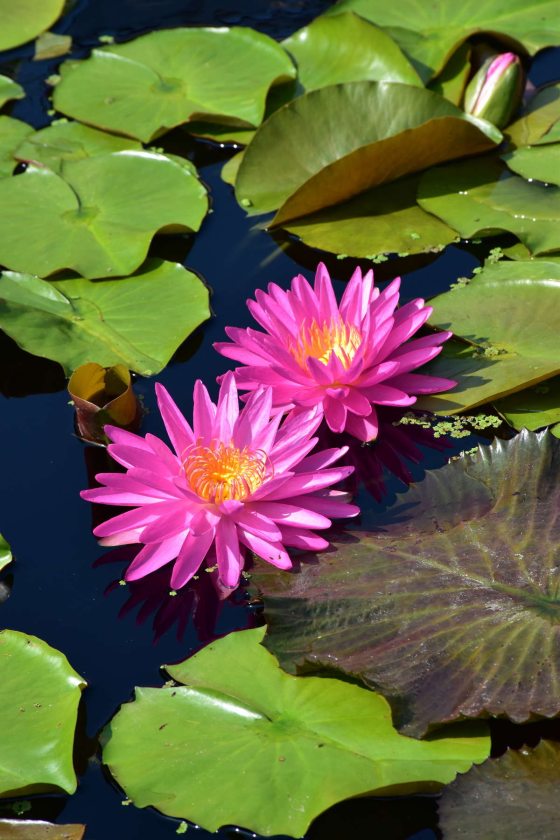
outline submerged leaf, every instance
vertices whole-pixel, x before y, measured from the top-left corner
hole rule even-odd
[[[474,123],[448,101],[425,89],[396,83],[363,81],[331,86],[303,95],[274,113],[260,128],[246,151],[237,177],[236,190],[238,201],[252,213],[263,213],[280,207],[273,224],[280,224],[341,202],[377,185],[388,182],[436,163],[490,148],[501,140],[501,133],[488,124]]]
[[[388,34],[351,12],[331,17],[324,16],[317,18],[281,43],[294,59],[298,69],[298,82],[308,91],[334,84],[364,80],[397,82],[423,87],[418,75],[395,42]]]
[[[60,67],[62,79],[55,89],[53,101],[55,109],[83,122],[147,142],[171,129],[192,119],[206,119],[241,127],[256,127],[263,118],[266,96],[271,85],[296,77],[296,71],[287,53],[268,36],[247,28],[209,28],[195,27],[155,31],[124,44],[113,44],[94,50],[86,61],[68,61]]]
[[[174,688],[137,688],[135,701],[123,705],[104,734],[103,760],[126,793],[138,807],[154,806],[168,815],[191,819],[210,831],[231,823],[264,834],[288,834],[295,837],[303,835],[312,819],[332,804],[350,796],[403,786],[422,787],[422,783],[445,783],[463,770],[487,757],[489,746],[484,727],[449,729],[447,735],[421,742],[398,735],[392,726],[389,706],[384,698],[358,686],[332,679],[300,678],[283,674],[274,658],[259,644],[265,630],[261,628],[228,634],[181,664],[165,667],[173,679],[184,684]]]
[[[445,840],[458,840],[462,838],[483,838],[487,840],[526,840],[537,837],[541,840],[558,840],[558,790],[560,783],[560,744],[549,741],[541,741],[534,750],[524,747],[519,751],[509,750],[505,755],[487,761],[479,767],[473,767],[466,775],[460,776],[444,791],[439,804],[440,826],[444,833]]]
[[[25,43],[29,41],[48,28],[55,22],[62,13],[65,4],[65,0],[24,0],[0,0],[0,51],[7,50]]]
[[[17,796],[60,789],[72,794],[76,788],[76,779],[72,760],[74,733],[80,696],[85,682],[71,667],[63,654],[38,638],[13,630],[2,630],[0,634],[0,728],[2,732],[2,760],[0,764],[0,796]]]
[[[452,164],[432,169],[424,174],[419,184],[418,203],[427,211],[432,213],[457,230],[464,238],[506,231],[513,233],[534,255],[560,249],[560,188],[547,188],[539,184],[529,182],[512,174],[495,158],[487,157],[478,160]]]
[[[6,217],[0,231],[0,263],[13,270],[44,276],[63,269],[71,269],[88,278],[128,275],[137,269],[145,258],[152,238],[158,231],[191,232],[199,229],[208,207],[206,190],[189,169],[162,155],[140,151],[124,151],[78,160],[68,160],[61,163],[61,175],[40,166],[31,166],[20,176],[0,180],[0,209]]]
[[[519,723],[537,716],[553,717],[560,712],[560,601],[558,583],[558,542],[560,538],[560,441],[547,433],[533,434],[525,430],[510,442],[498,441],[429,474],[388,511],[387,525],[377,533],[350,532],[331,554],[321,555],[316,564],[303,563],[298,574],[285,574],[258,567],[252,580],[264,597],[265,616],[270,630],[265,642],[288,670],[331,668],[359,678],[389,699],[402,731],[419,736],[441,722],[490,714],[506,716]]]
[[[0,837],[4,840],[82,840],[86,826],[81,824],[65,825],[54,824],[38,820],[16,820],[0,819]]]
[[[387,30],[412,60],[421,76],[426,80],[441,70],[447,58],[460,43],[471,36],[486,33],[519,51],[524,46],[531,54],[546,46],[556,45],[560,38],[560,21],[556,0],[533,0],[529,4],[524,0],[485,0],[455,4],[445,0],[433,0],[428,5],[413,0],[401,0],[397,3],[388,3],[384,0],[342,0],[329,10],[328,14],[335,14],[342,11],[353,11]]]
[[[419,176],[411,176],[375,188],[334,207],[323,210],[286,224],[285,229],[298,237],[307,245],[336,253],[357,257],[372,258],[379,254],[394,252],[419,253],[433,250],[438,251],[458,237],[457,233],[436,217],[424,211],[415,201]]]
[[[93,359],[103,366],[119,364],[146,376],[159,372],[165,366],[176,349],[196,327],[209,317],[208,290],[198,277],[177,264],[151,258],[139,271],[127,278],[94,282],[80,278],[74,278],[50,282],[28,275],[6,272],[1,276],[0,327],[28,352],[58,361],[69,374],[79,366]]]
[[[39,35],[35,43],[35,52],[33,60],[38,61],[56,58],[64,55],[71,51],[72,47],[72,37],[69,35],[61,34],[49,31],[45,31]]]
[[[438,296],[430,301],[434,309],[429,323],[435,327],[451,330],[469,344],[452,340],[445,344],[441,354],[425,368],[427,373],[457,380],[457,386],[445,394],[421,397],[416,407],[442,414],[448,414],[466,410],[529,387],[560,372],[560,356],[558,352],[558,313],[560,306],[560,263],[543,259],[488,264],[469,282]]]

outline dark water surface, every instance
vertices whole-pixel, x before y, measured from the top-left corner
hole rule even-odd
[[[179,822],[121,803],[124,798],[101,768],[95,738],[123,701],[130,699],[134,685],[161,685],[160,664],[180,660],[216,636],[260,622],[240,590],[229,602],[219,604],[201,579],[199,591],[185,590],[171,599],[167,570],[129,587],[118,585],[127,562],[126,553],[100,549],[91,533],[92,517],[101,514],[78,497],[93,473],[104,469],[104,450],[86,446],[74,436],[73,413],[59,366],[21,352],[10,339],[0,338],[0,370],[3,497],[0,509],[0,529],[12,545],[16,561],[1,577],[13,590],[1,609],[3,626],[37,635],[65,653],[73,667],[88,680],[78,727],[76,763],[80,778],[75,796],[35,798],[27,815],[87,824],[86,840],[167,840],[174,837]],[[315,251],[274,239],[237,206],[230,188],[219,179],[221,165],[232,153],[191,140],[178,130],[157,143],[192,157],[211,193],[214,210],[194,239],[168,238],[155,244],[152,252],[179,261],[200,274],[212,289],[215,318],[198,330],[178,351],[171,365],[159,376],[189,417],[193,382],[200,377],[210,385],[227,367],[227,361],[212,350],[212,342],[223,339],[225,324],[244,326],[251,322],[244,300],[271,280],[286,285],[298,271],[311,277],[319,255]],[[120,41],[156,28],[192,24],[246,24],[281,39],[302,26],[331,4],[317,0],[240,0],[81,0],[54,29],[73,34],[75,56],[85,56],[101,35],[112,34]],[[436,804],[429,796],[399,800],[358,800],[335,807],[317,820],[307,836],[316,840],[373,837],[388,840],[436,838]],[[400,260],[397,270],[403,273],[404,297],[430,296],[446,289],[458,276],[470,274],[492,245],[450,248],[436,259]],[[0,68],[25,86],[29,97],[12,108],[12,115],[40,127],[48,123],[45,78],[56,70],[60,60],[31,62],[32,47],[27,46],[0,57]],[[141,431],[163,434],[153,395],[153,380],[136,379],[136,387],[148,411]],[[384,509],[402,486],[396,479],[387,481],[388,493],[379,505],[362,491],[363,523],[382,521]],[[558,51],[546,51],[536,62],[535,81],[542,83],[559,77]],[[532,735],[502,725],[496,729],[499,743],[522,741]],[[428,453],[423,466],[414,469],[419,478],[424,468],[440,467],[453,450]],[[341,281],[348,278],[354,264],[329,258],[329,270]],[[199,838],[240,836],[227,828],[215,836],[189,826],[188,837]],[[376,271],[378,280],[388,280],[395,270],[386,263]],[[462,439],[456,449],[471,448],[477,439]]]

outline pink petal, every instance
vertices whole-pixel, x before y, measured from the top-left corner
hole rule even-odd
[[[274,521],[280,526],[299,527],[312,529],[317,528],[328,528],[331,524],[329,520],[322,516],[304,508],[299,505],[289,504],[278,502],[259,501],[258,506],[258,511]],[[315,497],[305,497],[313,500]]]
[[[186,532],[189,523],[192,518],[192,514],[182,501],[166,503],[166,509],[159,514],[156,520],[146,526],[141,535],[142,542],[148,543],[155,542],[160,542],[182,532]]]
[[[379,384],[367,389],[366,393],[372,402],[379,405],[388,405],[401,406],[405,407],[411,405],[416,401],[415,397],[411,397],[403,391],[385,384]]]
[[[281,538],[281,533],[279,528],[272,520],[260,513],[255,509],[249,509],[246,504],[243,509],[234,517],[236,523],[246,531],[250,531],[254,535],[270,542],[278,542]]]
[[[197,380],[194,387],[193,398],[194,403],[193,408],[193,426],[195,438],[207,444],[212,439],[213,433],[214,420],[216,415],[216,407],[211,401],[207,390],[202,381]]]
[[[239,415],[239,402],[234,373],[228,371],[222,381],[220,388],[217,406],[217,411],[214,426],[214,436],[219,440],[228,444],[231,439],[234,427]]]
[[[346,423],[347,413],[346,407],[342,401],[327,397],[323,404],[325,416],[325,419],[330,429],[334,432],[339,433],[343,431]]]
[[[144,527],[157,520],[161,512],[161,508],[167,506],[167,502],[148,505],[125,512],[110,519],[102,523],[95,528],[93,532],[96,537],[106,537],[118,534],[121,532]]]
[[[360,514],[360,508],[357,506],[344,501],[340,501],[327,495],[323,496],[312,496],[294,497],[291,501],[295,504],[304,506],[317,515],[322,515],[330,523],[330,518],[351,518]],[[342,496],[347,496],[343,492]],[[316,526],[307,526],[310,527],[318,527]]]
[[[272,543],[262,539],[245,530],[240,530],[238,539],[263,560],[281,569],[291,569],[292,563],[282,544],[278,542]]]
[[[214,540],[214,530],[210,529],[205,532],[196,535],[191,532],[187,535],[180,552],[174,565],[171,577],[171,586],[175,589],[181,588],[190,580],[200,567],[206,556]]]
[[[332,469],[324,469],[318,472],[304,474],[300,474],[288,479],[282,486],[262,497],[262,501],[271,501],[285,499],[290,499],[294,496],[313,492],[330,486],[344,479],[354,471],[354,466],[348,466]]]
[[[167,433],[177,455],[181,458],[186,448],[194,442],[194,435],[192,429],[163,385],[156,383],[155,388],[159,408]]]
[[[135,557],[127,569],[124,578],[128,581],[137,580],[165,565],[176,557],[181,548],[184,538],[182,534],[157,544],[144,546]]]
[[[330,545],[328,541],[322,537],[317,535],[310,531],[303,530],[299,531],[286,528],[283,537],[283,542],[285,545],[308,551],[321,551],[327,549]]]
[[[228,518],[222,518],[217,526],[215,534],[215,546],[218,568],[221,581],[228,587],[232,588],[238,585],[240,575],[243,564],[240,553],[238,536],[236,527],[233,521]]]
[[[437,377],[421,374],[408,373],[397,376],[391,378],[391,385],[413,394],[430,394],[449,390],[453,388],[457,385],[456,381],[440,377]]]
[[[348,415],[345,430],[350,434],[362,441],[367,442],[376,438],[378,434],[379,428],[377,414],[373,406],[371,414],[366,417],[362,417],[350,414]]]
[[[319,301],[319,309],[320,319],[327,322],[339,316],[338,306],[328,271],[326,267],[323,263],[319,263],[316,272],[314,285],[314,289]]]

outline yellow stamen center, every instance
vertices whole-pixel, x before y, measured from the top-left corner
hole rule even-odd
[[[184,463],[185,474],[194,492],[204,499],[217,504],[227,500],[244,500],[254,492],[264,481],[267,476],[268,459],[266,453],[261,450],[251,450],[247,447],[240,449],[231,445],[227,446],[220,441],[207,446],[195,444],[188,453]]]
[[[358,329],[353,325],[345,323],[342,319],[333,319],[329,322],[319,323],[314,319],[303,323],[299,336],[290,349],[293,356],[301,367],[306,367],[306,359],[311,356],[326,366],[333,354],[337,357],[346,369],[350,366],[357,350],[361,346],[362,336]]]

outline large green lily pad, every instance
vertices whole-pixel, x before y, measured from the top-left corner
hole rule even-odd
[[[462,838],[483,838],[487,840],[527,840],[532,837],[541,840],[558,840],[558,790],[560,783],[560,744],[549,741],[541,741],[535,749],[524,747],[519,751],[511,750],[498,758],[489,760],[479,767],[473,767],[467,774],[460,776],[444,791],[439,804],[440,824],[446,840],[458,840]]]
[[[198,277],[178,264],[151,259],[138,272],[127,278],[94,282],[80,278],[67,279],[51,282],[27,275],[5,272],[0,279],[2,294],[0,301],[0,327],[28,352],[58,361],[68,374],[85,362],[94,361],[105,367],[121,364],[148,377],[163,369],[176,349],[196,327],[209,317],[208,290]]]
[[[433,169],[425,173],[420,182],[418,193],[418,203],[427,211],[437,216],[460,233],[463,238],[492,234],[504,231],[512,232],[534,255],[560,249],[560,188],[555,187],[547,188],[541,184],[531,183],[513,174],[494,157],[485,157],[478,160],[455,163]]]
[[[550,144],[521,148],[502,156],[511,170],[527,179],[560,185],[560,143],[550,143]]]
[[[11,562],[13,558],[10,546],[2,535],[0,533],[0,572]]]
[[[56,21],[63,11],[65,0],[24,0],[0,0],[0,19],[2,23],[0,29],[0,51],[7,50],[25,43],[47,29]]]
[[[27,135],[33,133],[33,128],[28,124],[16,119],[6,116],[0,116],[0,178],[11,175],[16,164],[14,157],[15,151]]]
[[[455,52],[451,57],[440,74],[430,82],[429,89],[443,96],[457,106],[461,105],[468,78],[472,68],[470,60],[471,56],[471,46],[468,42],[464,42]]]
[[[514,145],[519,147],[528,145],[558,141],[560,137],[560,84],[548,86],[537,92],[528,104],[522,116],[504,131]]]
[[[127,150],[144,150],[140,142],[110,134],[76,122],[60,120],[45,128],[27,135],[24,141],[15,149],[14,156],[19,160],[42,164],[57,172],[62,172],[64,162],[80,160],[87,157]]]
[[[518,430],[524,428],[534,431],[549,425],[560,423],[560,377],[556,377],[524,390],[513,394],[495,403],[495,407],[505,418],[509,424]]]
[[[419,177],[415,175],[370,190],[343,203],[286,224],[285,229],[300,238],[306,245],[339,254],[365,258],[384,253],[418,253],[433,250],[439,250],[457,238],[457,233],[439,219],[423,210],[417,204],[415,198]]]
[[[165,30],[150,33],[127,43],[95,49],[86,61],[69,61],[61,66],[61,80],[54,90],[54,108],[83,122],[147,142],[190,119],[206,119],[242,127],[256,127],[263,118],[267,93],[271,85],[296,77],[295,67],[286,52],[269,37],[248,28],[194,28]]]
[[[427,80],[442,69],[447,59],[458,45],[473,34],[487,33],[501,40],[505,45],[518,51],[524,47],[532,54],[543,47],[556,45],[560,40],[560,19],[556,0],[532,0],[531,4],[523,0],[467,0],[460,4],[453,4],[446,0],[435,0],[427,5],[416,0],[403,0],[398,3],[390,4],[382,0],[342,0],[328,12],[334,14],[345,11],[353,11],[388,31],[414,63],[423,79]]]
[[[5,220],[0,230],[0,263],[13,270],[44,276],[63,269],[71,269],[88,278],[127,275],[136,270],[145,258],[152,238],[159,231],[190,232],[198,230],[208,208],[206,190],[190,170],[165,156],[149,152],[126,151],[77,160],[64,161],[60,174],[39,166],[30,166],[23,175],[0,180],[0,206]]]
[[[263,834],[303,835],[312,819],[333,803],[353,795],[428,782],[444,783],[488,754],[489,742],[483,729],[449,731],[448,737],[422,742],[400,736],[392,727],[390,709],[384,698],[355,685],[332,679],[298,678],[282,673],[275,658],[259,644],[265,631],[261,628],[229,634],[184,662],[166,668],[171,677],[184,685],[159,689],[137,688],[135,701],[123,705],[103,735],[103,759],[122,788],[138,807],[154,806],[166,814],[188,818],[212,832],[225,824],[235,824]]]
[[[86,683],[71,667],[63,654],[38,638],[14,630],[2,630],[0,634],[0,726],[2,733],[2,760],[0,764],[0,796],[17,796],[60,789],[72,794],[77,787],[72,758],[74,734],[81,691]]]
[[[334,84],[364,80],[401,82],[410,85],[423,86],[418,75],[392,38],[379,28],[374,26],[355,14],[349,13],[331,17],[321,16],[281,43],[297,64],[299,83],[308,91]]]
[[[4,840],[82,840],[85,830],[85,826],[80,824],[66,825],[53,824],[39,820],[16,820],[0,819],[0,837]]]
[[[261,126],[245,153],[236,182],[236,194],[239,202],[252,213],[262,213],[281,207],[273,223],[280,224],[344,201],[370,188],[422,169],[432,164],[490,148],[502,137],[490,124],[483,124],[485,132],[448,101],[425,89],[396,83],[363,81],[331,86],[301,96],[277,111]]]
[[[399,497],[398,504],[388,511],[387,526],[373,534],[351,532],[333,553],[321,555],[316,564],[303,563],[298,574],[280,574],[258,567],[252,579],[263,596],[269,634],[265,642],[287,670],[328,667],[356,676],[389,699],[400,727],[409,734],[422,735],[433,725],[466,717],[501,715],[520,723],[536,716],[556,716],[560,711],[560,599],[558,595],[558,541],[560,537],[560,441],[548,434],[524,431],[509,442],[499,441],[427,475],[423,482]]]
[[[489,264],[467,284],[455,288],[429,301],[433,308],[430,324],[439,328],[450,329],[469,343],[454,341],[447,342],[441,354],[425,368],[426,372],[455,379],[459,384],[448,393],[420,398],[416,406],[442,414],[448,414],[469,409],[522,390],[560,373],[560,356],[558,352],[558,313],[560,305],[560,263],[543,259]]]
[[[0,74],[0,109],[7,102],[13,99],[22,99],[25,95],[25,91],[21,86],[11,79]]]

